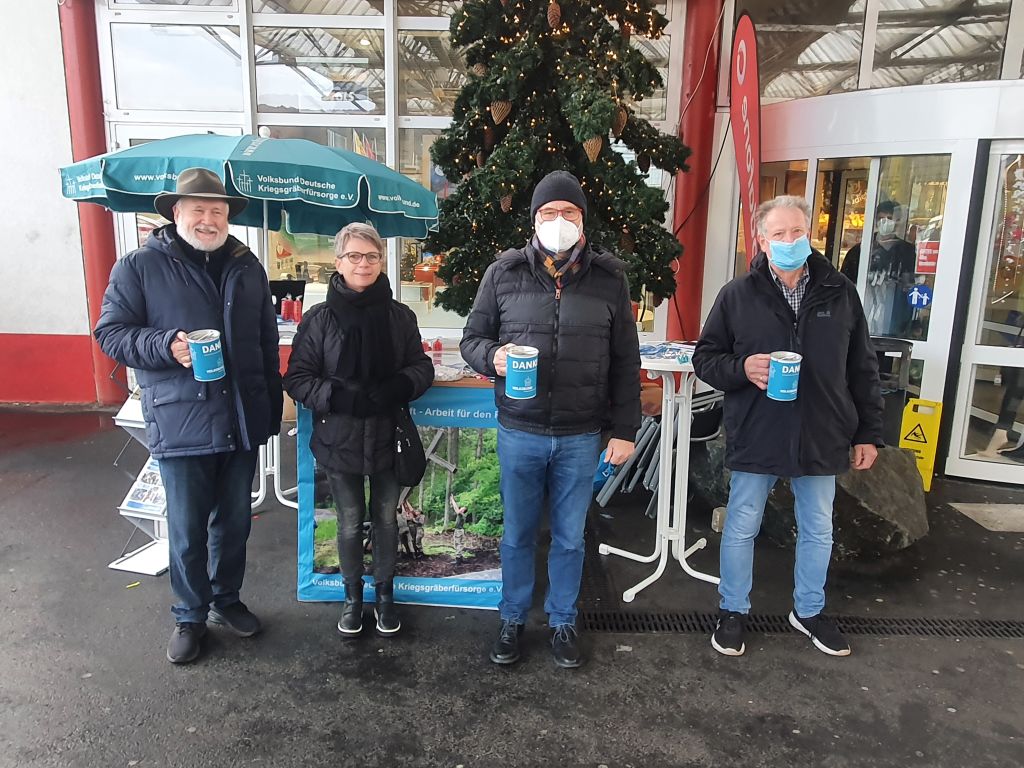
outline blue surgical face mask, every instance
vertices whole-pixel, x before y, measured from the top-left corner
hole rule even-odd
[[[803,267],[811,253],[811,247],[807,236],[803,236],[790,243],[779,241],[769,241],[770,251],[769,257],[772,263],[779,269],[785,271],[797,270]]]

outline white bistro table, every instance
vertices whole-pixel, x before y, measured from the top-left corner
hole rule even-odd
[[[720,578],[695,570],[687,561],[691,554],[705,547],[707,543],[704,537],[686,545],[686,523],[692,395],[696,379],[691,362],[680,363],[670,359],[652,358],[641,358],[641,368],[648,372],[650,378],[661,377],[663,386],[657,512],[654,551],[647,556],[612,547],[603,543],[599,545],[599,554],[620,556],[637,562],[650,563],[658,561],[654,573],[623,592],[623,602],[632,602],[638,593],[658,580],[664,572],[670,555],[678,561],[684,572],[696,579],[717,585]],[[674,421],[678,425],[674,436],[672,427]],[[680,379],[678,389],[675,380],[677,373]]]

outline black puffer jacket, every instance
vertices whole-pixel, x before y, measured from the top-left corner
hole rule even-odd
[[[523,401],[505,397],[505,378],[495,378],[495,396],[501,425],[532,433],[556,435],[580,434],[610,427],[612,437],[633,441],[640,423],[639,347],[623,262],[606,252],[586,245],[580,256],[580,271],[565,275],[560,295],[533,246],[505,251],[485,272],[460,344],[463,358],[478,372],[496,377],[493,362],[495,350],[508,342],[535,347],[539,350],[537,397]]]
[[[756,256],[748,273],[735,279],[722,289],[708,318],[692,360],[698,378],[725,393],[724,420],[727,442],[726,466],[734,470],[787,477],[835,475],[850,470],[850,445],[865,444],[881,445],[882,405],[876,355],[870,342],[865,315],[854,285],[817,252],[809,258],[810,279],[797,316],[772,278],[766,256]],[[749,355],[791,350],[803,355],[796,401],[775,402],[747,379],[743,365]]]
[[[337,369],[345,338],[328,306],[321,303],[305,313],[292,344],[292,351],[284,381],[286,392],[314,412],[313,434],[309,445],[316,460],[326,468],[337,472],[370,475],[393,466],[395,419],[390,413],[363,417],[329,412],[333,387],[332,376]],[[389,304],[392,345],[398,372],[412,380],[412,400],[420,397],[433,383],[433,367],[429,357],[424,353],[415,315],[409,308],[393,300]]]
[[[262,265],[244,244],[230,236],[225,246],[227,256],[219,287],[201,267],[185,255],[173,235],[174,224],[153,231],[145,246],[125,256],[114,265],[94,333],[105,354],[134,370],[142,391],[142,406],[149,449],[154,458],[206,455],[243,449],[254,450],[280,431],[283,399],[279,369],[278,332],[268,281]],[[196,382],[192,370],[179,365],[170,353],[170,344],[179,330],[191,331],[201,329],[221,330],[227,377],[215,382]]]

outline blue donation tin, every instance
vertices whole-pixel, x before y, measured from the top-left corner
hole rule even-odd
[[[778,401],[794,401],[797,397],[799,376],[801,367],[802,355],[787,350],[771,353],[766,395],[771,399]]]
[[[536,396],[537,390],[537,375],[539,352],[537,348],[526,346],[515,346],[510,348],[507,353],[507,369],[505,387],[505,395],[512,399],[530,399]]]
[[[218,330],[196,330],[187,334],[187,339],[191,356],[194,378],[198,381],[204,382],[215,381],[225,377],[225,366],[222,349],[221,335]]]

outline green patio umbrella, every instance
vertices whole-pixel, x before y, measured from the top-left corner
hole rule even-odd
[[[384,237],[422,237],[437,226],[437,199],[433,193],[389,167],[352,152],[325,146],[303,139],[277,139],[199,134],[169,138],[94,157],[60,169],[64,196],[75,201],[97,203],[117,212],[153,212],[153,200],[160,192],[174,192],[178,173],[190,167],[202,167],[214,171],[223,179],[228,194],[244,196],[254,201],[231,223],[277,231],[284,225],[288,232],[331,236],[350,222],[368,222]]]

